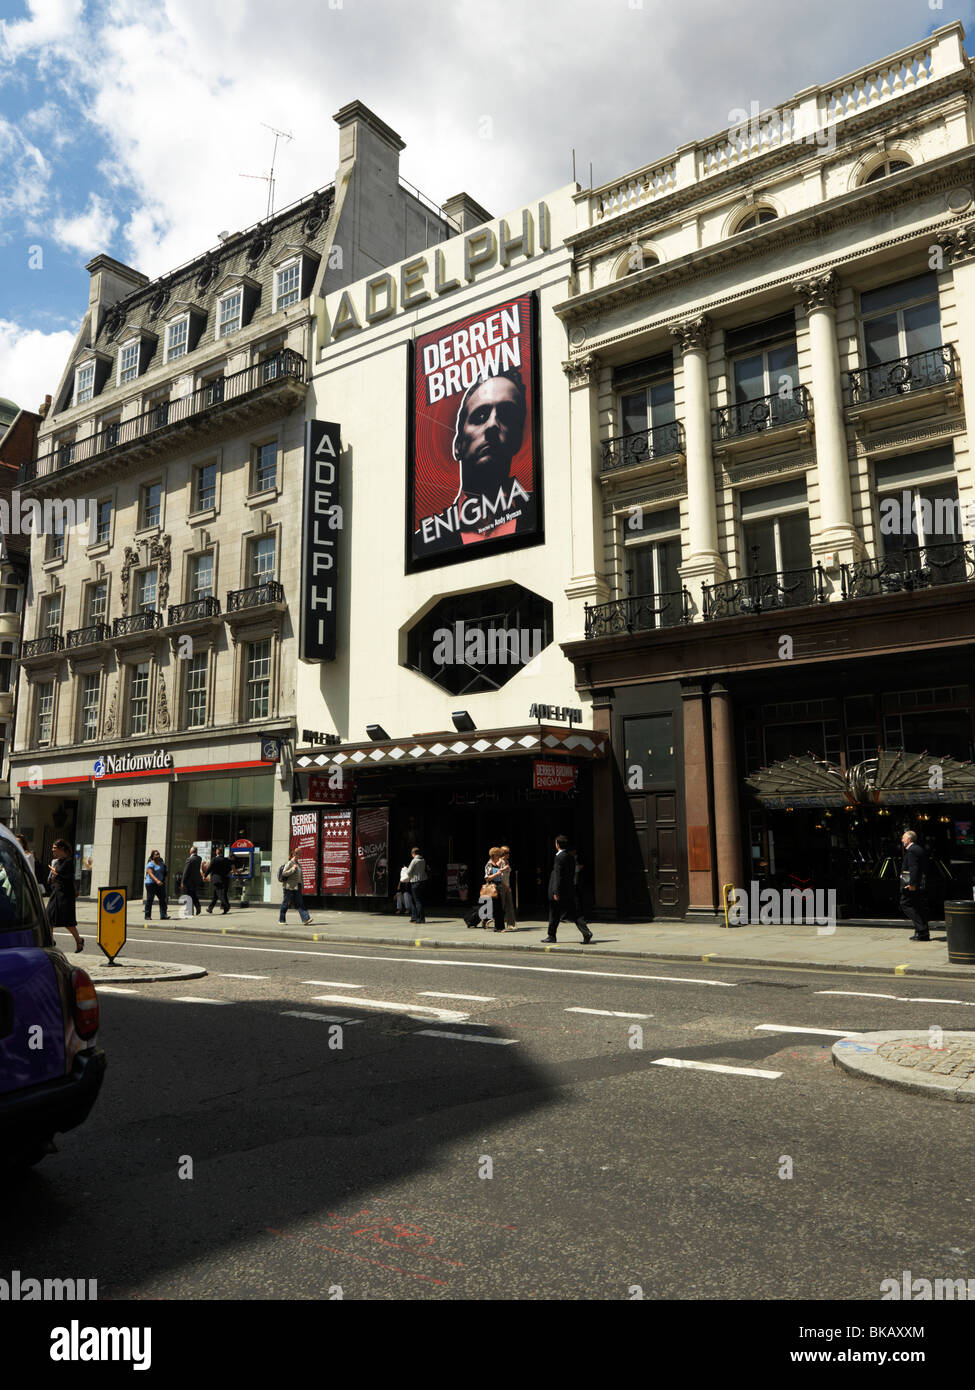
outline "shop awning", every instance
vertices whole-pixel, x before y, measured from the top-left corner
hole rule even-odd
[[[296,766],[301,769],[332,766],[369,767],[491,759],[499,757],[560,755],[583,760],[591,760],[607,756],[609,735],[604,732],[546,725],[497,730],[479,730],[466,734],[440,732],[386,741],[337,745],[326,749],[296,750]]]
[[[744,783],[767,809],[795,809],[840,807],[848,805],[902,805],[968,801],[975,799],[975,764],[925,752],[912,753],[901,750],[879,750],[877,756],[854,765],[845,772],[837,765],[808,754],[778,762],[746,778]]]

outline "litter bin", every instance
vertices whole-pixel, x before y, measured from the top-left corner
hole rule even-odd
[[[948,963],[975,965],[975,901],[961,900],[959,901],[947,901],[944,906],[947,931]]]

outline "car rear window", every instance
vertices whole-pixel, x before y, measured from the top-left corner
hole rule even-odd
[[[0,836],[0,933],[28,929],[41,930],[41,907],[35,881],[31,881],[29,866],[14,844]]]

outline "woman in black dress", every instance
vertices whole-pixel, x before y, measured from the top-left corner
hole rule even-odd
[[[70,845],[64,839],[58,839],[52,847],[53,857],[48,883],[50,894],[47,907],[48,917],[51,926],[67,929],[74,937],[77,953],[83,950],[85,941],[78,933],[76,920],[74,862]]]

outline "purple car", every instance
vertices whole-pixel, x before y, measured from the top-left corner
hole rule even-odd
[[[52,1137],[84,1122],[99,1092],[105,1068],[105,1053],[95,1045],[100,1012],[94,986],[86,971],[72,966],[56,946],[30,865],[11,833],[0,825],[0,1167],[31,1165],[55,1150]]]

